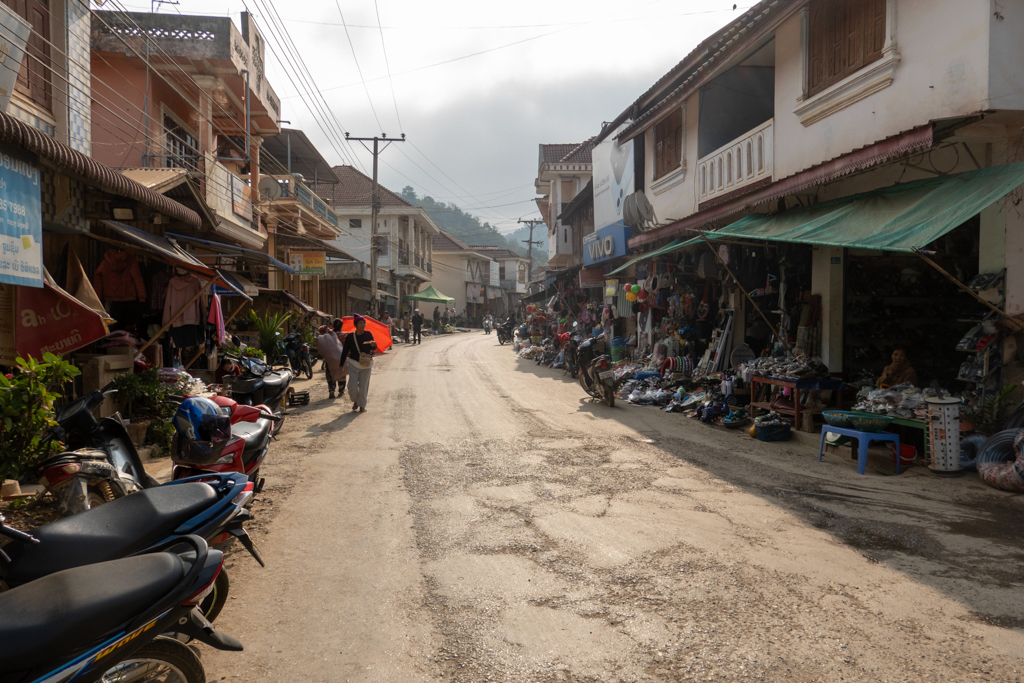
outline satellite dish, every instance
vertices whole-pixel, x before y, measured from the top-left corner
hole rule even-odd
[[[275,201],[281,198],[282,194],[282,190],[280,185],[276,179],[268,176],[261,179],[258,185],[258,190],[261,196],[270,201]]]

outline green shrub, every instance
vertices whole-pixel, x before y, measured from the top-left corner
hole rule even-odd
[[[47,431],[56,424],[53,407],[54,403],[60,396],[59,388],[63,383],[80,374],[78,369],[54,354],[44,353],[43,360],[16,358],[17,372],[7,375],[0,375],[0,480],[7,478],[18,479],[34,469],[37,462],[58,449],[59,442],[44,442]]]
[[[261,318],[254,311],[250,311],[249,319],[257,331],[260,349],[271,363],[279,354],[279,335],[282,331],[285,323],[292,315],[288,314],[276,313]]]

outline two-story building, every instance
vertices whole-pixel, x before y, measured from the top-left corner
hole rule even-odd
[[[432,284],[440,291],[455,299],[455,309],[460,314],[464,312],[472,320],[479,319],[488,308],[492,311],[501,291],[501,263],[489,255],[487,247],[473,247],[468,245],[446,232],[441,231],[433,239],[434,268]],[[426,316],[431,311],[423,311]]]
[[[405,295],[418,292],[431,282],[434,275],[432,238],[440,234],[440,230],[424,209],[413,205],[382,185],[378,185],[378,222],[376,234],[379,303],[393,315],[398,313]],[[324,198],[339,218],[340,235],[328,243],[366,266],[367,278],[349,281],[350,291],[361,297],[364,291],[369,292],[368,266],[371,262],[371,215],[372,179],[351,166],[343,165],[330,169],[338,183],[315,183],[316,194]]]
[[[902,343],[944,347],[966,329],[938,313],[937,303],[909,282],[961,291],[932,266],[938,264],[962,284],[978,273],[1006,272],[1004,296],[995,295],[996,307],[1009,316],[1024,314],[1024,218],[1013,208],[1020,193],[1024,79],[1018,67],[1024,54],[1016,37],[1024,27],[1024,15],[1006,11],[986,0],[936,0],[925,4],[900,0],[764,0],[700,44],[605,127],[594,143],[613,142],[617,158],[633,155],[634,187],[652,207],[657,220],[636,225],[627,245],[641,255],[618,276],[637,277],[663,272],[667,260],[692,250],[694,261],[709,249],[693,236],[706,232],[721,253],[739,253],[738,270],[745,268],[742,245],[765,244],[763,259],[774,279],[789,271],[788,294],[806,296],[812,311],[820,307],[820,331],[808,330],[814,348],[834,373],[879,372],[892,348]],[[928,376],[950,381],[958,375],[940,377],[938,367],[954,365],[955,352],[920,349],[919,362],[937,370]],[[750,290],[778,292],[778,281],[751,283]],[[877,284],[886,271],[898,282],[886,290]],[[734,340],[743,341],[743,316],[738,315]],[[748,301],[737,295],[728,305],[749,309]],[[965,293],[953,309],[976,304]],[[942,341],[925,329],[945,329]]]
[[[574,241],[571,226],[559,218],[569,203],[581,192],[591,179],[593,170],[591,151],[593,146],[593,138],[582,143],[566,144],[539,144],[538,174],[535,183],[535,188],[540,197],[535,200],[548,229],[548,263],[551,268],[562,268],[580,264],[582,254],[574,251]]]
[[[132,177],[186,204],[204,217],[203,226],[194,235],[261,251],[274,239],[253,207],[258,183],[262,137],[279,134],[280,102],[264,73],[266,44],[248,13],[241,14],[241,31],[230,18],[113,11],[92,12],[91,88],[95,96],[91,132],[96,160],[131,171]],[[111,109],[128,115],[111,115]]]
[[[527,293],[527,280],[529,268],[529,259],[508,249],[494,246],[469,246],[473,251],[486,255],[492,259],[493,263],[490,267],[492,276],[490,285],[485,288],[485,304],[491,313],[497,316],[504,316],[513,311],[519,302]],[[500,288],[494,285],[493,272],[497,268],[497,280],[500,284]]]

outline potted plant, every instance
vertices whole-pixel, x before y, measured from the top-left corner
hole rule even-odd
[[[965,408],[961,414],[961,431],[969,431],[973,430],[984,435],[991,435],[1001,430],[1006,421],[1008,409],[1010,404],[1008,397],[1016,389],[1016,385],[1008,385],[978,404]]]
[[[161,383],[157,369],[150,369],[140,373],[131,373],[120,375],[114,379],[114,387],[117,391],[116,398],[124,407],[124,413],[131,421],[127,426],[129,435],[136,446],[143,446],[153,421],[170,417],[174,407],[167,403],[169,388]]]
[[[52,353],[44,353],[41,361],[31,358],[16,358],[16,372],[0,376],[0,482],[5,479],[19,479],[34,471],[37,462],[58,449],[59,443],[45,440],[47,432],[55,423],[53,405],[60,396],[59,389],[61,384],[80,374],[78,369]]]
[[[261,318],[254,311],[250,311],[249,319],[258,334],[259,349],[265,356],[268,361],[273,362],[282,350],[280,339],[284,325],[291,316],[290,314],[274,313],[273,315],[269,314]]]

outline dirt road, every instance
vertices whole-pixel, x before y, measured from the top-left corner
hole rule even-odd
[[[651,408],[592,404],[563,374],[517,359],[493,337],[475,333],[444,337],[388,353],[373,370],[368,413],[356,416],[345,399],[329,402],[321,376],[314,380],[311,406],[296,411],[268,458],[257,536],[269,566],[262,570],[246,556],[231,553],[232,596],[217,624],[246,643],[244,654],[202,651],[210,680],[362,682],[478,681],[1024,681],[1024,499],[986,488],[975,476],[943,480],[916,467],[902,477],[858,476],[854,464],[833,455],[822,461],[796,444],[765,444]]]

